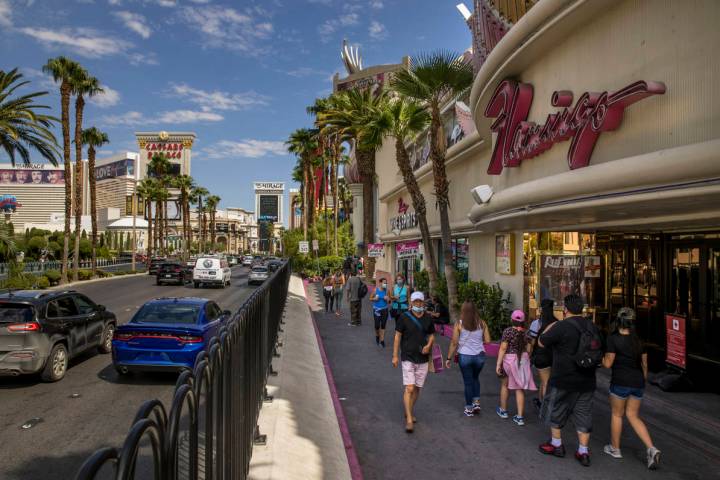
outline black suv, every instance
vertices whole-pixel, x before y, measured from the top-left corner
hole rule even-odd
[[[168,260],[165,258],[158,257],[150,259],[148,269],[148,274],[152,275],[156,275],[158,271],[158,267],[162,264],[167,262]]]
[[[189,273],[186,265],[179,263],[168,262],[160,264],[157,268],[156,281],[157,285],[170,282],[182,285],[192,280],[192,272]]]
[[[84,295],[74,291],[45,291],[29,290],[0,294],[0,376],[40,373],[43,380],[49,382],[57,381],[63,378],[66,372],[69,359],[89,349],[96,348],[103,353],[110,353],[113,335],[117,324],[116,316],[101,305],[96,304]]]

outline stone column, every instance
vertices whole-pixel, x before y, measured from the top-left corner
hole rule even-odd
[[[353,212],[351,218],[351,223],[353,227],[353,232],[354,240],[356,245],[363,242],[364,237],[363,234],[364,217],[363,206],[363,185],[359,183],[348,184],[353,200]]]

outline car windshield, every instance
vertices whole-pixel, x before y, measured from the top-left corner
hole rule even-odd
[[[34,309],[31,305],[17,304],[2,304],[0,307],[0,324],[5,323],[24,323],[32,321],[34,317]]]
[[[133,318],[132,323],[166,323],[189,324],[195,324],[202,305],[171,302],[173,303],[149,303],[144,305]]]
[[[268,271],[266,267],[254,267],[253,269],[252,267],[252,272],[261,273],[265,273]]]

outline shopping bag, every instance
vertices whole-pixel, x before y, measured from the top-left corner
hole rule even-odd
[[[443,358],[441,349],[439,345],[433,343],[431,359],[430,365],[431,363],[431,370],[435,373],[439,373],[443,371]]]

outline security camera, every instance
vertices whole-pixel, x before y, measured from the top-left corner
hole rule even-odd
[[[487,185],[476,186],[472,191],[472,195],[476,203],[481,204],[488,203],[493,195],[493,191],[491,186]]]

